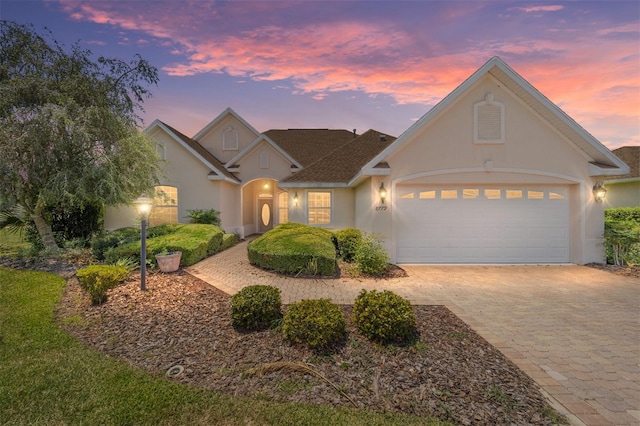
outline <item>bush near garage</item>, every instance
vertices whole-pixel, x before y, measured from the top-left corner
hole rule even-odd
[[[640,264],[640,207],[605,209],[605,221],[604,240],[607,263],[617,265],[625,265],[632,266]]]
[[[337,266],[335,246],[332,241],[332,233],[326,230],[296,223],[286,223],[277,226],[248,244],[248,256],[250,263],[261,268],[287,274],[302,274],[328,276],[333,275]]]
[[[284,316],[282,330],[286,338],[293,343],[303,344],[316,351],[326,351],[343,341],[346,335],[346,323],[343,311],[339,306],[326,299],[316,299],[312,300],[302,300],[290,306]]]
[[[155,254],[178,251],[182,252],[181,266],[190,266],[205,258],[222,250],[225,245],[235,241],[235,236],[225,238],[223,230],[219,226],[202,224],[164,224],[157,227],[148,228],[147,249],[147,257],[151,262],[155,262]],[[119,259],[130,258],[140,262],[140,242],[138,236],[138,240],[110,248],[103,253],[106,263],[114,263]]]
[[[355,261],[356,252],[362,241],[362,233],[359,229],[353,228],[348,228],[340,230],[334,232],[336,250],[339,258],[346,262],[351,263]]]
[[[380,292],[373,290],[369,292],[363,289],[354,302],[353,313],[354,322],[359,332],[371,340],[381,343],[408,343],[416,337],[416,319],[414,311],[409,301],[394,293],[387,290]]]
[[[365,274],[374,275],[381,275],[389,269],[389,256],[383,246],[381,237],[375,234],[364,234],[362,240],[356,249],[355,254],[355,262],[359,271]]]
[[[262,285],[252,285],[244,288],[231,297],[230,302],[232,325],[237,328],[247,330],[258,330],[267,329],[273,327],[278,320],[282,318],[281,301],[280,290],[272,286]]]

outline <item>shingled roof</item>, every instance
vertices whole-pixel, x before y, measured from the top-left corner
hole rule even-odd
[[[222,163],[198,142],[188,137],[179,131],[163,122],[161,122],[164,126],[172,132],[187,145],[203,158],[217,169],[221,173],[226,177],[239,183],[239,179],[225,168],[224,164]],[[220,175],[213,171],[208,175],[213,176],[218,176]]]
[[[346,130],[314,129],[298,129],[278,130],[274,129],[263,133],[305,168],[334,151],[348,142],[354,140],[354,134]]]
[[[339,147],[293,175],[283,180],[284,186],[288,183],[322,183],[347,184],[355,177],[362,167],[396,139],[374,130],[369,130],[363,134],[355,138],[351,134],[351,140]]]
[[[618,158],[628,165],[630,169],[630,173],[623,175],[619,175],[615,176],[607,177],[607,180],[627,179],[632,178],[636,178],[640,177],[640,146],[625,146],[620,148],[619,148],[612,151]]]

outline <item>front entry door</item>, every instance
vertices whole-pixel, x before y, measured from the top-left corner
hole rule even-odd
[[[258,230],[259,233],[264,233],[273,228],[273,199],[259,199],[258,208],[258,223],[259,221]]]

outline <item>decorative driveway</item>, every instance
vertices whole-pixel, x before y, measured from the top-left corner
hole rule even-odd
[[[351,304],[361,289],[391,290],[417,304],[441,304],[445,305],[534,379],[551,398],[551,402],[568,415],[572,424],[601,425],[640,425],[640,279],[624,277],[583,266],[434,266],[402,265],[409,277],[387,280],[342,279],[307,279],[283,277],[252,267],[247,261],[245,241],[232,248],[190,267],[187,271],[231,295],[245,286],[256,284],[272,285],[281,289],[284,304],[311,298],[328,298],[339,304]]]

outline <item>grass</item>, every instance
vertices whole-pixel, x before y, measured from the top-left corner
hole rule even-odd
[[[0,267],[0,396],[0,423],[16,425],[49,424],[90,424],[165,425],[170,424],[267,425],[443,425],[440,421],[395,414],[303,404],[281,403],[258,399],[236,398],[226,395],[176,384],[161,376],[155,377],[90,349],[59,328],[54,321],[55,306],[64,289],[65,281],[60,277],[49,273],[13,270]]]
[[[24,236],[19,233],[10,233],[5,230],[0,230],[0,256],[14,256],[18,254],[21,250],[29,248],[30,244],[24,238]]]

